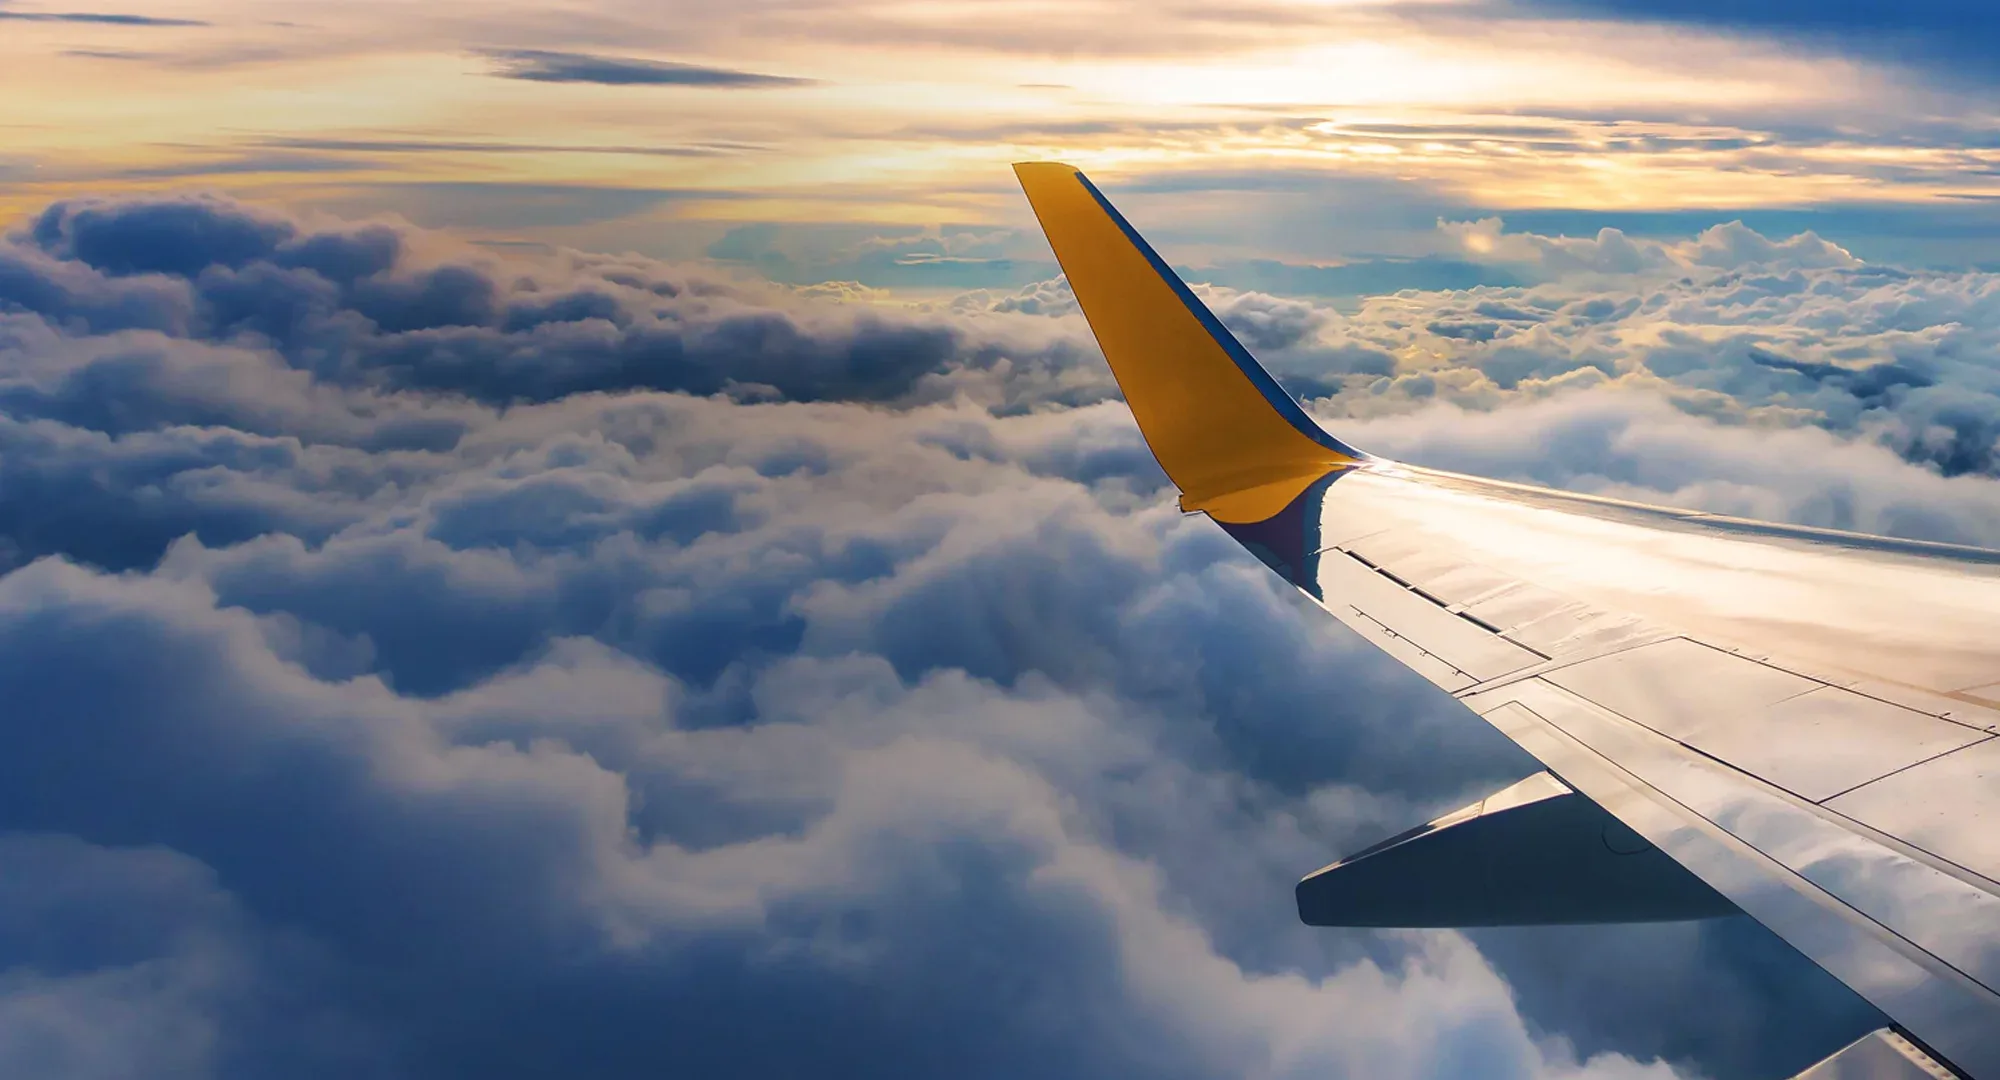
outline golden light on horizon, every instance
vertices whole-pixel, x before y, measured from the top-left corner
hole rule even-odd
[[[992,223],[1020,218],[1005,165],[1024,158],[1063,157],[1119,183],[1277,171],[1343,184],[1387,182],[1496,211],[1535,206],[1652,210],[1949,197],[1992,189],[1990,153],[1829,138],[1771,153],[1788,118],[1863,115],[1913,91],[1880,71],[1709,34],[1565,24],[1460,26],[1465,9],[1334,2],[1274,3],[1259,19],[1165,8],[1142,20],[1126,0],[791,4],[759,21],[708,19],[704,34],[678,41],[657,27],[673,10],[624,5],[369,4],[341,7],[194,0],[148,8],[148,16],[207,25],[146,27],[24,22],[0,38],[0,88],[13,110],[0,163],[0,210],[23,211],[66,192],[203,187],[268,200],[410,209],[412,188],[486,184],[492,191],[673,192],[672,204],[630,211],[634,222]],[[538,48],[580,64],[683,65],[697,75],[505,78],[504,50]],[[523,234],[559,240],[564,227],[522,222]]]

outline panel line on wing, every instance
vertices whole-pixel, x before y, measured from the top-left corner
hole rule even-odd
[[[1992,742],[1996,736],[1990,735],[1965,745],[1944,750],[1930,757],[1904,765],[1880,776],[1857,784],[1847,789],[1819,800],[1822,805],[1827,804],[1875,783],[1886,781],[1906,772],[1932,763],[1942,758]]]
[[[1365,568],[1372,574],[1396,586],[1403,591],[1429,603],[1444,613],[1471,625],[1485,634],[1544,661],[1549,659],[1548,655],[1528,645],[1505,636],[1500,630],[1489,623],[1464,611],[1454,610],[1452,604],[1369,559],[1365,555],[1350,549],[1330,549],[1344,554]]]
[[[1458,696],[1465,697],[1501,689],[1537,678],[1591,660],[1653,645],[1679,636],[1663,632],[1661,636],[1603,644],[1595,651],[1571,654],[1555,657],[1540,665],[1505,674],[1461,691]]]
[[[1839,815],[1710,755],[1675,756],[1692,749],[1550,684],[1541,682],[1537,688],[1522,688],[1515,700],[1664,796],[1695,813],[1868,920],[1993,993],[2000,984],[2000,885],[1955,865],[1874,839]],[[1536,710],[1536,703],[1562,707]]]
[[[1628,728],[1632,737],[1668,741],[1537,679],[1467,703],[1524,749],[1726,895],[1732,901],[1957,1064],[1979,1075],[2000,1076],[2000,1037],[1978,1019],[2000,1013],[2000,995],[1956,965],[1796,871],[1674,793],[1662,789],[1645,772],[1647,755],[1630,747],[1603,747],[1557,723],[1554,717],[1569,712]],[[1773,790],[1770,797],[1786,801],[1788,795]],[[1688,767],[1711,770],[1718,767],[1689,763]],[[1718,776],[1741,775],[1725,769]]]
[[[1969,751],[2000,745],[2000,738],[1984,736],[1843,792],[1816,801],[1743,765],[1676,738],[1614,708],[1537,675],[1491,690],[1476,688],[1457,695],[1484,716],[1485,710],[1475,699],[1511,689],[1516,703],[1528,708],[1528,699],[1539,693],[1552,693],[1569,704],[1590,706],[1582,715],[1612,719],[1647,738],[1659,739],[1718,768],[1764,796],[1796,807],[1818,821],[1955,881],[2000,905],[2000,880],[1937,847],[1883,829],[1847,808],[1830,805],[1835,801],[1889,777]],[[1629,771],[1623,760],[1578,732],[1557,722],[1552,714],[1545,718]],[[1783,863],[1777,852],[1760,847],[1751,838],[1705,811],[1703,816]],[[2000,928],[2000,908],[1996,908],[1990,923]],[[1994,990],[2000,994],[2000,974],[1996,974]],[[1660,785],[1635,772],[1651,786]]]
[[[1686,638],[1678,638],[1613,656],[1589,660],[1544,674],[1543,679],[1664,736],[1817,804],[1908,766],[1967,746],[1990,737],[1976,729],[1879,701]]]

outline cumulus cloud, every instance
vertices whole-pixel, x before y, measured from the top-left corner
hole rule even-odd
[[[1610,226],[1587,238],[1506,232],[1501,218],[1486,218],[1472,221],[1439,221],[1439,231],[1454,252],[1485,261],[1518,264],[1549,276],[1583,273],[1628,274],[1708,268],[1733,269],[1774,266],[1790,269],[1854,268],[1862,264],[1851,253],[1809,231],[1775,242],[1737,221],[1714,225],[1689,240],[1671,241],[1632,238]]]
[[[1472,411],[1444,402],[1410,414],[1378,418],[1342,428],[1364,445],[1392,457],[1522,481],[1752,518],[1937,541],[2000,548],[2000,485],[1985,476],[1944,474],[1912,465],[1885,446],[1846,440],[1816,426],[1775,429],[1724,425],[1692,417],[1658,395],[1610,387],[1520,404],[1504,411]]]
[[[51,206],[0,247],[0,307],[80,321],[87,330],[146,329],[211,345],[245,342],[273,350],[316,383],[393,390],[446,391],[494,404],[552,400],[571,393],[647,388],[707,393],[763,388],[789,399],[890,400],[912,395],[915,382],[1004,369],[1012,377],[1076,370],[1089,354],[1083,329],[1009,319],[947,320],[904,309],[793,304],[771,285],[635,258],[572,253],[535,265],[514,265],[490,253],[454,248],[391,223],[310,223],[209,198],[191,197],[115,202],[76,200]],[[171,369],[185,363],[176,340],[160,342],[158,364]],[[1098,378],[1096,391],[1072,383],[1069,400],[1106,397],[1110,380]]]
[[[29,219],[0,250],[0,421],[0,852],[0,1066],[26,1074],[215,1076],[656,1075],[664,1062],[703,1073],[1623,1077],[1784,1075],[1874,1019],[1755,927],[1655,928],[1591,939],[1630,962],[1585,970],[1495,938],[1500,967],[1463,935],[1318,932],[1296,924],[1289,887],[1301,872],[1521,775],[1530,763],[1453,703],[1311,611],[1205,521],[1181,517],[1058,285],[911,308],[854,289],[792,290],[642,259],[570,253],[505,261],[396,224],[314,221],[193,197],[63,203]],[[1999,520],[1984,477],[1943,478],[1878,445],[1801,421],[1773,444],[1725,409],[1703,415],[1620,387],[1489,414],[1444,404],[1343,416],[1341,433],[1396,454],[1559,482],[1828,522],[1984,537]],[[1447,317],[1518,327],[1611,320],[1537,289],[1401,297],[1417,318],[1210,289],[1217,310],[1286,370],[1321,379],[1336,404],[1407,377],[1408,343]],[[1743,1015],[1787,1017],[1780,1035]]]

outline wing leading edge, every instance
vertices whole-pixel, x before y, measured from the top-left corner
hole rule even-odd
[[[1449,692],[1543,762],[1551,774],[1532,798],[1512,789],[1312,875],[1300,884],[1301,917],[1321,925],[1472,925],[1697,917],[1733,907],[1750,914],[1885,1012],[1897,1031],[1842,1052],[1864,1058],[1897,1039],[1948,1061],[1964,1076],[2000,1080],[2000,750],[2000,552],[1782,526],[1576,495],[1415,468],[1369,456],[1325,433],[1281,390],[1077,169],[1034,163],[1015,168],[1150,447],[1192,511],[1204,512],[1291,584],[1386,652]],[[1594,831],[1619,861],[1574,842]]]

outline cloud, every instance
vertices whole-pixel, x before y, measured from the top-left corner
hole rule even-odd
[[[0,1066],[13,1075],[104,1077],[142,1074],[192,1076],[212,1071],[217,1055],[214,1011],[247,988],[246,957],[234,947],[241,913],[206,868],[182,855],[159,848],[103,849],[67,836],[15,833],[0,837],[0,856],[9,868],[9,883],[0,896],[0,946],[17,965],[0,976]]]
[[[310,1003],[424,1058],[508,1075],[547,1060],[584,1060],[610,1076],[652,1070],[648,1024],[571,1022],[587,1005],[704,1017],[687,1055],[742,1054],[741,1023],[783,999],[798,1035],[754,1053],[750,1064],[900,1062],[923,1069],[949,1049],[998,1074],[1039,1062],[1066,1073],[1130,1063],[1207,1075],[1375,1060],[1400,1073],[1445,1053],[1497,1056],[1539,1073],[1545,1059],[1478,958],[1450,938],[1315,978],[1244,970],[1164,905],[1160,870],[1105,843],[1109,813],[1196,878],[1214,872],[1236,826],[1204,836],[1189,806],[1286,797],[1255,784],[1229,797],[1231,759],[1286,765],[1286,787],[1318,786],[1252,731],[1171,734],[1102,682],[1129,665],[1086,642],[1021,637],[1080,619],[1141,650],[1162,631],[1205,636],[1203,620],[1135,570],[1151,561],[1145,541],[1059,483],[1011,480],[1021,496],[1004,502],[938,492],[897,513],[892,488],[844,522],[827,511],[871,492],[859,463],[810,511],[757,522],[814,482],[712,477],[719,500],[670,482],[618,483],[573,454],[592,450],[565,434],[567,466],[516,479],[520,456],[444,493],[411,529],[306,550],[275,538],[222,550],[183,544],[146,578],[109,578],[46,560],[7,576],[0,598],[8,683],[48,705],[9,739],[14,755],[0,817],[87,836],[144,836],[209,869],[240,906],[337,956],[335,972],[292,984]],[[1187,563],[1271,621],[1260,648],[1322,650],[1280,614],[1276,593],[1255,568],[1214,566],[1221,544],[1157,513]],[[672,399],[578,405],[637,436],[605,411],[668,409],[650,429],[673,444],[723,439],[745,453],[743,405]],[[1228,684],[1237,661],[1219,651],[1199,681],[1148,676],[1146,693],[1161,703]],[[265,1054],[261,1032],[225,1006],[209,1012],[220,1052]],[[928,1000],[921,1038],[866,1001],[869,985]],[[55,791],[25,772],[89,745],[111,745]],[[1022,1012],[996,1002],[967,969],[1030,976]],[[336,992],[393,964],[406,991],[378,1004]],[[1280,810],[1265,858],[1293,862],[1308,845]],[[1326,1025],[1347,1004],[1402,1018],[1391,1028]],[[771,407],[769,441],[798,438],[804,406]],[[969,616],[950,639],[926,632],[945,603]],[[1099,608],[1084,598],[1106,586],[1150,603]],[[1030,515],[998,536],[984,507]],[[1159,741],[1217,765],[1215,776],[1179,763]],[[852,430],[853,417],[830,416],[812,439]],[[1299,667],[1372,682],[1345,663]],[[1283,909],[1282,877],[1254,906]],[[1086,810],[1071,822],[1053,808],[1080,797]],[[1156,784],[1187,794],[1164,802],[1142,794]],[[1282,706],[1250,698],[1244,721]],[[604,465],[632,458],[600,443]]]
[[[141,61],[148,62],[162,60],[166,54],[145,51],[113,49],[67,49],[62,51],[61,55],[69,57],[118,61]]]
[[[772,88],[810,84],[811,80],[666,61],[536,49],[490,50],[484,54],[499,66],[495,74],[504,78],[541,82],[586,83],[614,86],[675,86],[736,89]]]
[[[207,21],[179,18],[171,18],[119,13],[81,12],[40,12],[22,11],[7,7],[0,7],[0,20],[101,25],[127,27],[147,27],[162,28],[211,26]]]
[[[741,152],[744,147],[719,145],[664,146],[539,143],[456,140],[307,138],[303,137],[274,137],[256,141],[255,145],[275,149],[357,153],[416,154],[439,153],[491,154],[579,154],[684,157],[712,157]]]
[[[1448,935],[1405,949],[1388,967],[1357,957],[1326,976],[1248,973],[1162,904],[1160,871],[1105,847],[1088,820],[1064,820],[1062,795],[1106,767],[1138,770],[1135,780],[1177,785],[1090,705],[1044,690],[1013,697],[949,676],[910,686],[865,663],[819,662],[756,681],[762,712],[744,726],[693,730],[671,721],[672,688],[641,667],[594,649],[570,647],[483,689],[424,705],[361,683],[320,683],[276,659],[248,615],[214,610],[195,592],[155,584],[138,588],[49,566],[15,573],[9,584],[42,597],[0,596],[8,616],[63,626],[58,636],[134,648],[144,669],[68,699],[62,715],[139,721],[90,731],[152,758],[138,788],[106,800],[114,776],[87,767],[67,794],[36,785],[6,800],[89,832],[145,831],[172,841],[232,888],[235,904],[337,948],[333,973],[298,972],[294,990],[362,1031],[393,1033],[372,1068],[530,1075],[560,1061],[606,1076],[656,1073],[661,1053],[727,1070],[933,1068],[949,1060],[991,1076],[1036,1066],[1070,1076],[1128,1064],[1184,1075],[1290,1074],[1311,1069],[1415,1075],[1471,1057],[1522,1075],[1667,1075],[1607,1056],[1580,1067],[1556,1043],[1543,1050],[1512,1013],[1504,987],[1463,943]],[[220,1052],[259,1053],[263,1033],[222,1008],[209,1013]],[[73,685],[84,657],[20,647],[19,634],[1,631],[11,655]],[[138,807],[183,804],[174,790],[206,794],[141,825]],[[783,1010],[787,1039],[745,1039]],[[126,708],[129,693],[172,703],[168,711]],[[380,993],[341,998],[337,987],[355,979]],[[63,751],[60,739],[27,747],[30,757]],[[563,702],[555,728],[537,704]]]
[[[1992,547],[2000,546],[2000,485],[1984,477],[1914,468],[1890,447],[1853,442],[1812,426],[1777,431],[1698,420],[1657,395],[1603,386],[1494,412],[1471,412],[1443,403],[1412,414],[1346,425],[1342,432],[1373,450],[1408,460],[1548,485],[1768,520]]]
[[[185,160],[163,165],[134,167],[118,170],[110,175],[120,179],[179,179],[199,177],[277,174],[308,174],[354,172],[379,168],[379,162],[331,154],[281,153],[248,154]]]
[[[57,203],[27,225],[22,242],[0,248],[0,299],[85,322],[98,333],[156,331],[164,338],[121,338],[119,349],[53,350],[7,392],[47,414],[143,362],[152,371],[217,370],[221,353],[186,347],[185,338],[229,345],[250,334],[283,355],[294,379],[387,395],[410,390],[459,393],[490,404],[550,401],[578,392],[653,389],[801,400],[941,401],[960,395],[1002,409],[1088,404],[1116,394],[1081,320],[1058,281],[1009,294],[972,292],[946,304],[801,304],[804,294],[700,269],[576,253],[525,266],[424,238],[393,222],[325,228],[207,198]],[[1686,409],[1743,423],[1809,423],[1875,440],[1950,473],[1991,471],[2000,430],[2000,387],[1978,344],[2000,332],[1989,312],[1993,276],[1873,267],[1808,232],[1779,241],[1729,223],[1680,241],[1629,238],[1613,229],[1586,240],[1508,232],[1489,220],[1444,225],[1441,238],[1551,280],[1543,285],[1400,294],[1368,300],[1352,313],[1260,292],[1204,287],[1220,315],[1301,393],[1351,417],[1409,408],[1436,396],[1488,408],[1601,380],[1653,384]],[[981,253],[1000,241],[988,235],[953,233],[871,244],[879,252]],[[230,405],[252,431],[280,430]]]
[[[56,204],[29,223],[22,244],[0,249],[14,260],[12,276],[0,276],[0,297],[34,308],[87,315],[99,331],[134,326],[185,332],[215,343],[256,334],[320,382],[385,390],[453,391],[492,403],[545,401],[581,391],[644,388],[776,394],[792,399],[902,399],[912,395],[947,396],[960,375],[1003,367],[1023,378],[1036,370],[1070,372],[1089,354],[1082,328],[1052,327],[1040,320],[995,318],[972,325],[894,308],[797,306],[770,285],[631,259],[572,254],[523,276],[488,254],[460,249],[421,254],[406,226],[379,224],[317,232],[291,219],[201,197],[112,202],[83,200]],[[1043,393],[1071,400],[1098,400],[1110,393],[1108,377],[1095,376],[1067,392],[1045,387]],[[170,367],[197,362],[177,340],[156,341],[157,364]],[[83,357],[63,378],[90,378],[83,370],[118,361]]]
[[[2000,277],[1982,272],[1912,270],[1868,264],[1809,232],[1775,241],[1735,223],[1716,225],[1682,241],[1634,238],[1609,228],[1588,239],[1508,232],[1491,220],[1441,225],[1446,241],[1543,279],[1543,284],[1431,292],[1408,291],[1364,299],[1354,311],[1321,310],[1310,333],[1264,357],[1299,394],[1317,399],[1331,423],[1407,412],[1438,399],[1476,410],[1495,410],[1601,385],[1634,389],[1686,412],[1746,428],[1813,427],[1879,445],[1947,476],[2000,473],[2000,372],[1987,359],[2000,331],[1992,303]]]
[[[1254,350],[1271,351],[1292,348],[1318,335],[1328,321],[1328,313],[1310,302],[1276,297],[1260,293],[1209,288],[1203,290],[1205,302],[1245,345]]]
[[[1324,933],[1297,925],[1289,890],[1299,873],[1511,780],[1532,765],[1455,704],[1306,606],[1208,523],[1179,515],[1060,282],[910,306],[854,287],[799,289],[631,256],[473,251],[398,222],[295,217],[206,197],[65,201],[25,220],[0,248],[0,676],[0,859],[31,870],[0,882],[0,1065],[112,1076],[136,1060],[187,1076],[656,1075],[663,1060],[706,1072],[1621,1077],[1784,1075],[1877,1020],[1755,926],[1606,930],[1592,944],[1629,962],[1584,968],[1454,934]],[[1349,314],[1297,299],[1204,286],[1217,311],[1317,398],[1346,438],[1417,460],[1809,521],[1981,539],[2000,529],[2000,484],[1970,472],[1948,479],[1861,433],[1802,419],[1772,434],[1737,405],[1696,412],[1659,389],[1706,378],[1892,397],[1903,384],[1806,351],[1645,378],[1670,325],[1578,346],[1559,365],[1474,352],[1463,368],[1509,409],[1482,412],[1371,386],[1413,380],[1412,342],[1492,351],[1525,333],[1608,334],[1623,312],[1759,312],[1827,335],[1847,289],[1950,289],[1860,268],[1697,267],[1695,278],[1610,280],[1384,298]],[[1855,330],[1963,316],[1964,297],[1925,310],[1908,291],[1855,310]],[[1541,391],[1616,344],[1629,386]],[[1505,328],[1484,344],[1435,337],[1428,322],[1477,318]]]
[[[113,275],[153,272],[189,276],[210,266],[240,266],[272,249],[297,231],[290,223],[275,217],[239,212],[234,205],[206,195],[138,203],[120,203],[104,201],[64,203],[48,208],[28,228],[29,236],[39,249]]]
[[[1775,265],[1802,269],[1855,268],[1863,264],[1853,254],[1809,231],[1774,242],[1737,220],[1709,227],[1690,240],[1670,241],[1631,238],[1618,228],[1604,227],[1590,238],[1552,237],[1529,233],[1506,233],[1500,218],[1471,221],[1439,221],[1439,231],[1458,252],[1480,260],[1515,264],[1551,277],[1580,273],[1623,274],[1678,272],[1704,267],[1730,269]]]
[[[2000,371],[1986,359],[2000,340],[1992,299],[2000,277],[1984,273],[1913,271],[1867,264],[1810,233],[1774,241],[1739,225],[1717,225],[1683,241],[1635,239],[1610,229],[1589,240],[1505,232],[1496,220],[1445,228],[1455,243],[1485,237],[1484,252],[1549,281],[1541,285],[1398,293],[1368,298],[1348,312],[1314,301],[1202,285],[1201,291],[1218,314],[1297,395],[1313,400],[1336,431],[1358,420],[1409,413],[1438,400],[1486,413],[1597,387],[1630,389],[1654,402],[1747,430],[1812,427],[1879,446],[1947,476],[2000,473]],[[1081,318],[1059,280],[1010,293],[974,292],[957,298],[956,311],[1034,313],[1072,324]],[[969,389],[981,376],[961,369],[950,384]]]

